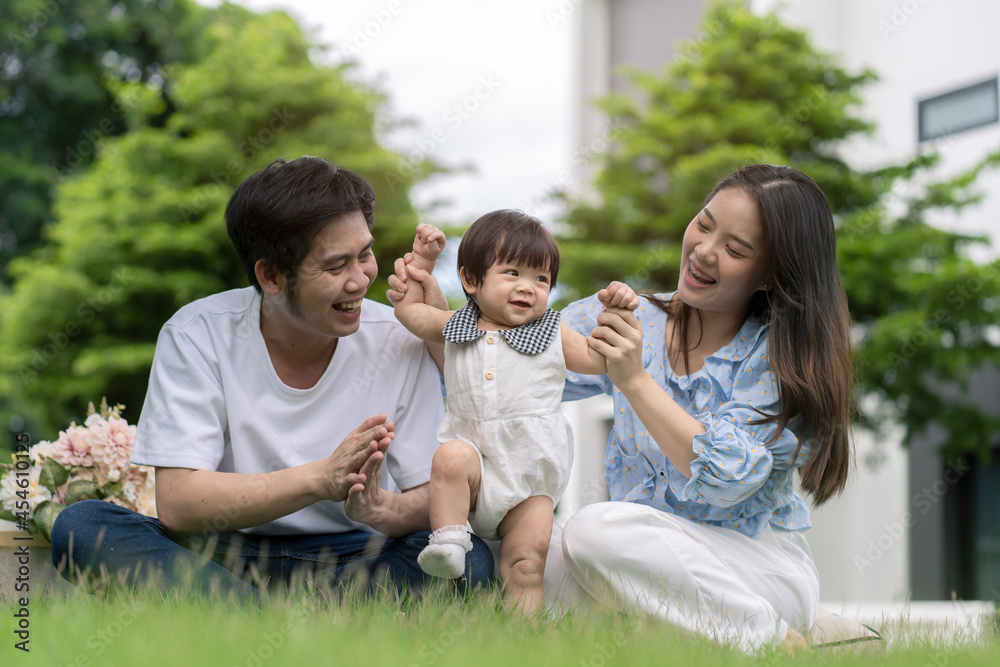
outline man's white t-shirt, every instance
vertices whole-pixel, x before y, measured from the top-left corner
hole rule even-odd
[[[388,448],[381,486],[396,491],[428,482],[433,452],[437,446],[435,431],[444,414],[439,373],[423,342],[400,326],[390,307],[365,299],[359,331],[340,339],[330,364],[319,381],[310,390],[287,387],[274,370],[260,328],[261,296],[251,287],[216,294],[184,306],[166,323],[159,334],[148,388],[132,451],[132,463],[150,466],[175,467],[245,473],[267,472],[316,461],[329,455],[353,429],[369,416],[385,413],[395,424],[396,438]],[[242,531],[261,534],[324,534],[371,528],[347,519],[341,502],[321,501],[277,520]],[[232,507],[220,509],[236,513],[240,506],[235,498]]]

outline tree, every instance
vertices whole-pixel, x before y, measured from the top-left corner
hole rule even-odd
[[[318,155],[356,170],[371,181],[377,193],[375,240],[382,266],[409,248],[417,218],[408,199],[409,188],[429,167],[420,164],[401,174],[399,157],[380,146],[375,137],[376,112],[384,100],[378,92],[348,80],[351,63],[335,67],[317,65],[309,58],[312,48],[292,19],[282,13],[255,14],[227,4],[204,31],[204,56],[192,64],[176,63],[165,68],[167,95],[142,83],[119,82],[113,86],[118,102],[129,111],[127,133],[99,140],[93,165],[66,178],[58,188],[47,245],[31,256],[11,262],[12,292],[0,299],[0,393],[13,411],[28,418],[33,438],[52,437],[73,415],[82,416],[88,403],[106,396],[110,403],[124,403],[133,419],[142,406],[158,329],[180,306],[203,296],[247,284],[247,277],[227,239],[222,213],[234,186],[279,156]],[[385,293],[384,278],[371,288],[372,296]]]
[[[871,427],[896,419],[907,428],[907,439],[937,421],[949,432],[946,454],[987,451],[1000,427],[1000,420],[980,412],[964,398],[943,398],[942,385],[965,386],[970,370],[1000,362],[1000,348],[993,342],[1000,290],[998,264],[976,265],[965,251],[986,240],[950,233],[927,223],[930,212],[957,212],[979,199],[973,185],[980,171],[1000,164],[1000,150],[957,177],[934,181],[935,154],[918,155],[909,162],[866,172],[854,170],[837,152],[843,140],[872,133],[873,127],[856,116],[861,89],[876,78],[872,71],[849,73],[830,55],[815,50],[806,34],[783,25],[775,14],[755,15],[741,2],[720,2],[710,6],[701,31],[713,38],[680,48],[681,56],[660,75],[630,72],[639,96],[614,94],[598,102],[613,126],[614,146],[599,158],[594,200],[573,201],[562,222],[564,259],[560,274],[572,299],[622,277],[637,287],[668,289],[677,284],[681,236],[703,199],[721,177],[748,163],[763,162],[792,165],[810,175],[827,194],[838,221],[838,256],[858,337],[859,390],[875,400],[863,402],[860,420]]]
[[[90,165],[97,142],[103,137],[116,136],[126,131],[125,112],[114,95],[115,82],[140,82],[163,88],[165,66],[197,56],[201,31],[214,10],[203,9],[189,0],[73,0],[10,0],[0,5],[0,116],[0,281],[6,281],[6,267],[11,257],[27,254],[42,243],[42,229],[52,220],[51,193],[58,180]]]

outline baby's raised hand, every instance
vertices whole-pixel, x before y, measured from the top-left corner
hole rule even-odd
[[[639,303],[639,299],[636,293],[626,284],[616,281],[612,281],[607,288],[599,291],[597,295],[599,300],[605,308],[623,308],[629,310],[635,310]]]
[[[412,258],[406,257],[408,263],[412,263],[418,268],[431,271],[446,244],[446,238],[444,233],[432,225],[422,223],[417,225],[413,246]]]

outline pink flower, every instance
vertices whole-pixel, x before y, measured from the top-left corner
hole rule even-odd
[[[97,486],[94,496],[150,516],[156,516],[154,468],[130,465],[130,455],[137,427],[128,424],[120,415],[121,406],[108,407],[103,400],[100,412],[95,411],[92,404],[87,419],[81,427],[73,423],[55,442],[41,441],[31,447],[29,453],[32,464],[26,488],[19,485],[13,471],[0,475],[0,505],[9,511],[20,500],[28,499],[30,515],[41,502],[51,500],[60,504],[66,504],[69,484],[81,480],[93,481]],[[50,458],[70,470],[69,480],[54,490],[40,485],[40,473],[45,460]]]
[[[86,428],[74,425],[65,431],[59,433],[59,437],[53,444],[49,455],[58,462],[67,467],[80,466],[89,467],[93,465],[92,448],[89,438],[90,431]]]
[[[85,423],[88,429],[88,439],[94,464],[98,471],[99,476],[109,481],[116,482],[129,471],[129,457],[135,434],[135,426],[131,426],[122,418],[112,415],[105,420],[98,414],[89,416]]]

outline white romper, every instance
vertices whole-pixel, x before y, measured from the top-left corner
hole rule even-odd
[[[482,538],[497,539],[497,526],[509,510],[530,496],[546,496],[557,502],[567,486],[573,455],[572,431],[560,408],[567,371],[563,355],[558,312],[549,309],[544,317],[550,326],[554,317],[555,334],[548,346],[536,354],[526,354],[513,349],[507,340],[517,341],[519,330],[532,327],[534,323],[508,331],[475,331],[476,339],[458,343],[448,340],[449,328],[462,313],[468,318],[478,315],[478,308],[471,302],[452,318],[445,330],[445,380],[447,392],[446,414],[437,431],[438,441],[460,440],[470,443],[479,453],[481,465],[481,484],[476,506],[469,519],[474,532]]]

